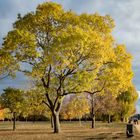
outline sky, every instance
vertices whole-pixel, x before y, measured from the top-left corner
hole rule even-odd
[[[133,70],[135,75],[133,81],[135,85],[137,90],[140,91],[140,61],[139,63],[140,57],[140,25],[140,0],[0,0],[0,44],[2,44],[3,37],[5,37],[8,31],[12,30],[12,25],[16,19],[18,13],[22,13],[20,14],[23,15],[27,13],[35,10],[37,5],[43,2],[47,1],[51,1],[56,2],[60,4],[64,7],[65,11],[70,9],[74,11],[79,14],[82,13],[93,13],[97,12],[101,15],[110,15],[114,20],[116,24],[116,26],[113,32],[113,34],[117,42],[117,43],[124,44],[126,45],[128,52],[130,52],[133,56]],[[17,73],[17,78],[15,79],[8,78],[0,81],[0,91],[8,86],[17,87],[28,88],[29,85],[27,81],[27,77],[23,76],[21,73]],[[140,108],[139,111],[137,112],[140,112]]]

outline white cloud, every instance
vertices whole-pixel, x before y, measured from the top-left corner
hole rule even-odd
[[[140,91],[137,91],[137,92],[139,96],[140,99]]]

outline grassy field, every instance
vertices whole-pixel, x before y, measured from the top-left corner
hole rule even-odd
[[[36,123],[28,122],[17,122],[17,126],[16,127],[17,129],[14,133],[12,130],[12,123],[10,122],[0,122],[0,140],[92,140],[105,139],[109,140],[114,139],[123,139],[121,140],[127,139],[126,136],[125,131],[126,133],[126,124],[122,123],[111,123],[109,124],[105,123],[101,123],[97,122],[96,124],[96,128],[95,129],[91,129],[90,126],[90,122],[82,122],[82,123],[81,127],[78,122],[61,122],[61,133],[59,134],[54,134],[52,129],[51,128],[50,123],[46,122],[34,122]],[[139,140],[140,138],[140,137],[137,131],[134,128],[135,136],[132,138],[129,139]]]

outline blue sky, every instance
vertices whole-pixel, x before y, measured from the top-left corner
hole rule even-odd
[[[63,5],[64,9],[68,10],[70,9],[78,13],[84,13],[82,12],[93,13],[98,12],[99,14],[104,15],[109,14],[115,20],[116,26],[113,32],[113,34],[118,43],[124,44],[127,46],[127,50],[132,54],[134,58],[133,61],[133,70],[135,75],[133,80],[135,85],[136,85],[137,90],[140,91],[140,60],[140,53],[139,55],[140,49],[140,0],[53,0],[51,1],[59,3]],[[0,26],[1,24],[0,31],[0,44],[2,43],[2,39],[12,27],[12,23],[16,20],[18,12],[22,15],[26,14],[27,12],[34,11],[37,5],[48,0],[0,0]],[[18,87],[22,87],[26,88],[29,86],[27,82],[27,78],[22,76],[20,73],[17,73],[17,78],[13,80],[10,78],[0,81],[0,92],[4,88],[8,86]]]

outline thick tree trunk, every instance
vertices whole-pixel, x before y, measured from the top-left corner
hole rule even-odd
[[[53,113],[53,117],[54,125],[54,133],[59,133],[60,131],[60,127],[59,114],[60,113],[57,112]]]
[[[15,131],[16,127],[16,112],[13,112],[13,131]]]

